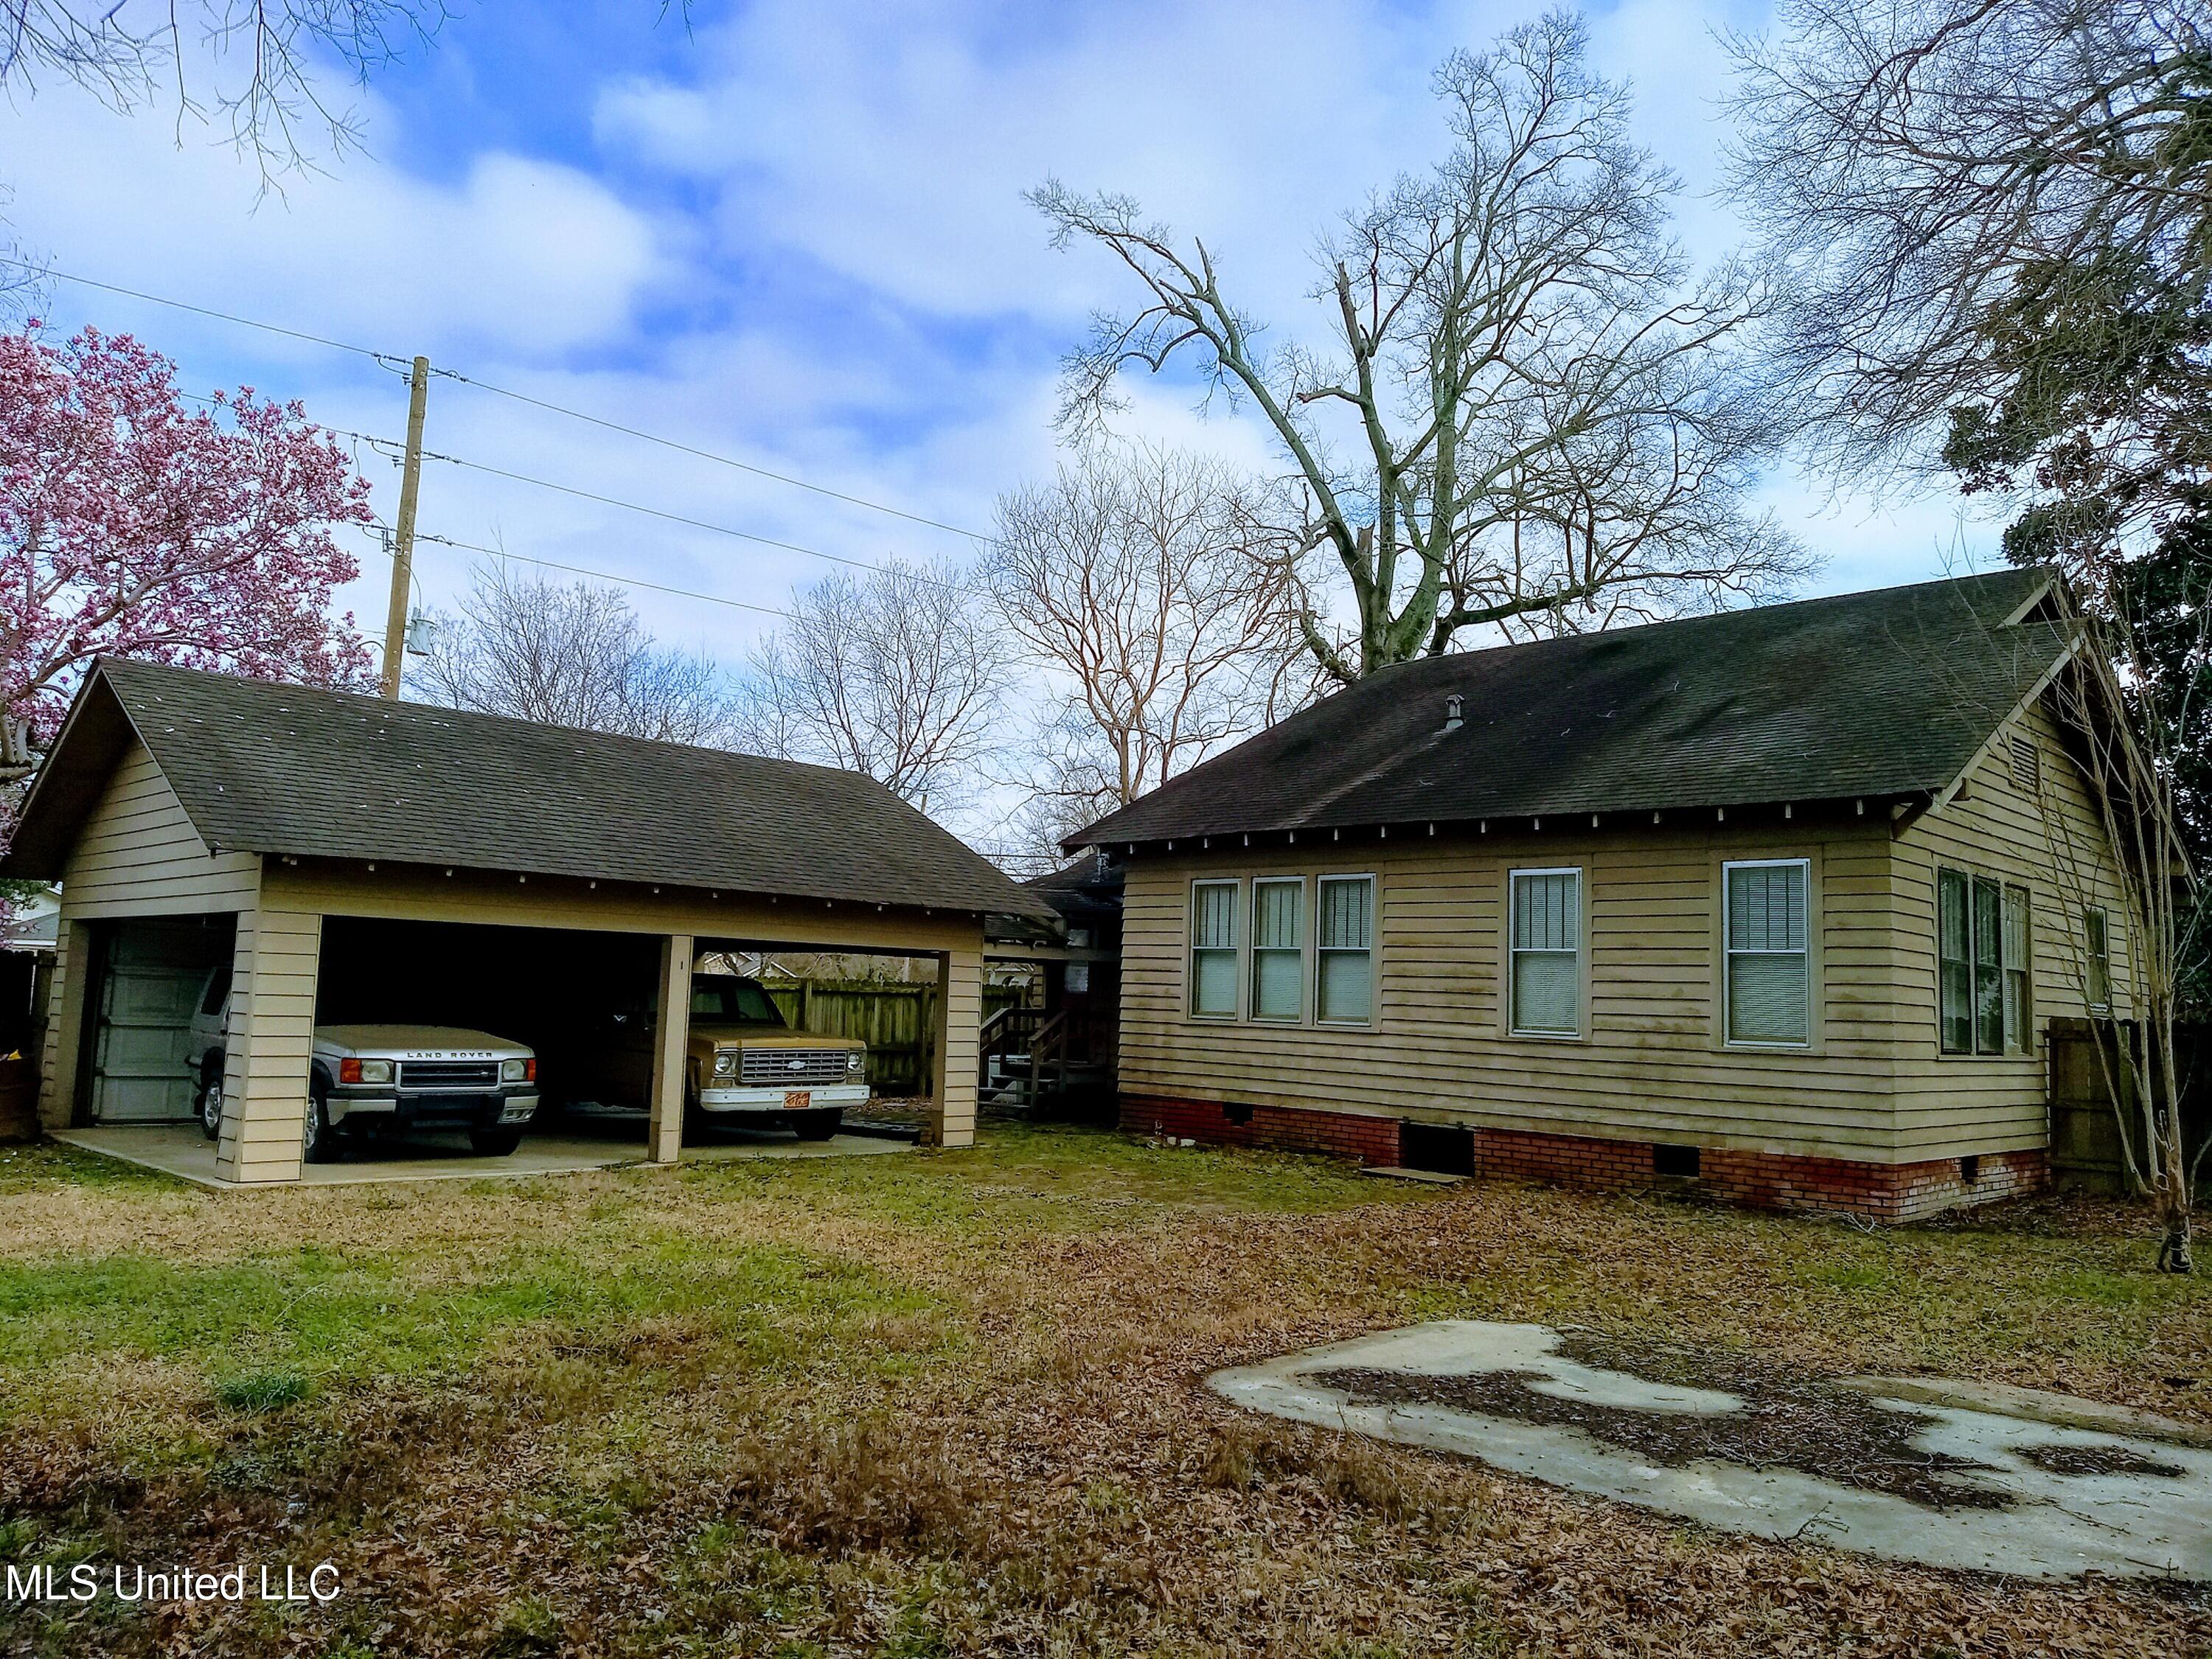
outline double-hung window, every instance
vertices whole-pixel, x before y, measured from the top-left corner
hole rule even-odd
[[[2023,1053],[2032,1049],[2031,981],[2029,972],[2029,902],[2027,890],[1984,877],[1945,868],[1937,872],[1939,1002],[1939,1046],[1942,1052],[1953,1054]]]
[[[1324,876],[1318,879],[1316,890],[1316,1019],[1325,1023],[1369,1024],[1373,1018],[1373,943],[1375,884],[1372,876]]]
[[[1253,886],[1250,1013],[1254,1019],[1297,1022],[1304,1016],[1303,878],[1255,878]]]
[[[1234,1018],[1237,1002],[1237,915],[1240,884],[1234,880],[1200,880],[1191,884],[1190,1014],[1200,1018]]]
[[[1581,1032],[1581,872],[1576,869],[1516,870],[1510,872],[1510,1028],[1514,1034],[1578,1036]]]
[[[1809,1044],[1811,991],[1808,937],[1809,863],[1805,860],[1730,862],[1723,864],[1726,1040],[1732,1044],[1802,1046]]]

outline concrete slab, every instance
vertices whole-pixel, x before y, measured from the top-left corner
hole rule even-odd
[[[298,1186],[322,1186],[462,1179],[518,1178],[586,1172],[642,1163],[645,1146],[619,1125],[587,1124],[570,1132],[528,1136],[514,1153],[497,1158],[476,1154],[462,1133],[426,1133],[403,1141],[377,1142],[349,1151],[337,1162],[303,1165]],[[100,1127],[58,1132],[52,1137],[59,1142],[155,1170],[214,1190],[260,1190],[260,1184],[232,1183],[218,1176],[216,1146],[191,1123]],[[801,1142],[785,1132],[712,1131],[707,1143],[684,1148],[684,1161],[863,1156],[906,1152],[908,1142],[844,1133],[822,1142]]]
[[[2173,1439],[2083,1428],[2074,1419],[1870,1394],[1875,1407],[1904,1414],[1916,1455],[1960,1459],[1945,1474],[1974,1500],[1941,1507],[1772,1463],[1757,1466],[1706,1456],[1662,1463],[1625,1433],[1618,1443],[1586,1429],[1428,1401],[1383,1403],[1322,1379],[1332,1373],[1395,1371],[1412,1379],[1516,1378],[1530,1392],[1651,1418],[1707,1412],[1718,1420],[1745,1409],[1745,1401],[1720,1390],[1675,1388],[1621,1370],[1582,1364],[1561,1352],[1562,1334],[1542,1326],[1438,1321],[1215,1373],[1207,1384],[1228,1401],[1273,1415],[1461,1455],[1570,1489],[1765,1538],[1805,1540],[1925,1565],[2054,1579],[2087,1573],[2212,1580],[2212,1451]],[[2094,1402],[2069,1402],[2094,1414]]]

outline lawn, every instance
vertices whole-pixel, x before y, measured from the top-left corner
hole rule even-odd
[[[2212,1425],[2212,1285],[2154,1276],[2142,1218],[2116,1206],[2035,1203],[1898,1231],[1489,1183],[1437,1189],[1366,1179],[1320,1161],[1147,1146],[1100,1133],[994,1127],[973,1152],[759,1162],[555,1178],[210,1194],[53,1147],[0,1149],[0,1562],[336,1565],[343,1590],[330,1604],[0,1606],[0,1652],[242,1655],[1085,1654],[2212,1654],[2212,1598],[2186,1586],[2033,1585],[1899,1568],[1807,1544],[1758,1543],[1563,1494],[1468,1464],[1238,1415],[1197,1387],[1210,1370],[1318,1341],[1440,1316],[1534,1320],[1840,1371],[1932,1372],[2057,1388]]]

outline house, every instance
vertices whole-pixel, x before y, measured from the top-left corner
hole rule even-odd
[[[1091,852],[1065,866],[1024,882],[1024,890],[1048,905],[1056,920],[1048,926],[1016,916],[994,917],[987,923],[987,968],[1020,988],[1021,1001],[987,1018],[982,1039],[984,1098],[1009,1109],[1033,1110],[1049,1104],[1088,1112],[1096,1105],[1112,1108],[1117,1053],[1123,870],[1102,852]]]
[[[647,1157],[674,1162],[681,1151],[689,979],[696,956],[714,951],[867,951],[933,960],[937,976],[933,1137],[948,1146],[972,1139],[986,915],[1052,915],[1049,908],[877,782],[835,769],[113,659],[88,672],[27,799],[1,876],[61,882],[57,962],[46,1024],[39,1113],[47,1130],[182,1117],[191,1109],[182,1042],[210,970],[230,968],[221,1127],[211,1178],[245,1184],[298,1179],[313,1028],[320,1022],[401,1020],[495,1030],[547,1054],[615,1011],[657,1006]]]
[[[1505,1173],[1602,1187],[1678,1179],[1754,1205],[1836,1209],[1892,1220],[2037,1188],[2048,1175],[2045,1030],[2054,1016],[2083,1017],[2126,975],[2108,848],[2047,693],[2075,647],[2047,572],[2011,571],[1423,659],[1383,670],[1189,772],[1074,837],[1069,847],[1109,849],[1127,866],[1119,1116],[1133,1132],[1340,1152],[1376,1164]]]

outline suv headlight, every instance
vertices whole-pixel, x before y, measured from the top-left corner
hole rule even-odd
[[[505,1082],[520,1082],[530,1080],[534,1078],[534,1059],[507,1059],[501,1063],[501,1079]]]
[[[848,1073],[860,1073],[865,1066],[865,1055],[863,1051],[856,1050],[848,1054],[847,1066]]]
[[[726,1049],[716,1052],[714,1057],[713,1068],[714,1075],[720,1077],[728,1077],[736,1073],[739,1056],[738,1051]]]
[[[390,1060],[364,1059],[359,1064],[359,1081],[365,1085],[388,1085],[392,1081],[393,1064]]]

